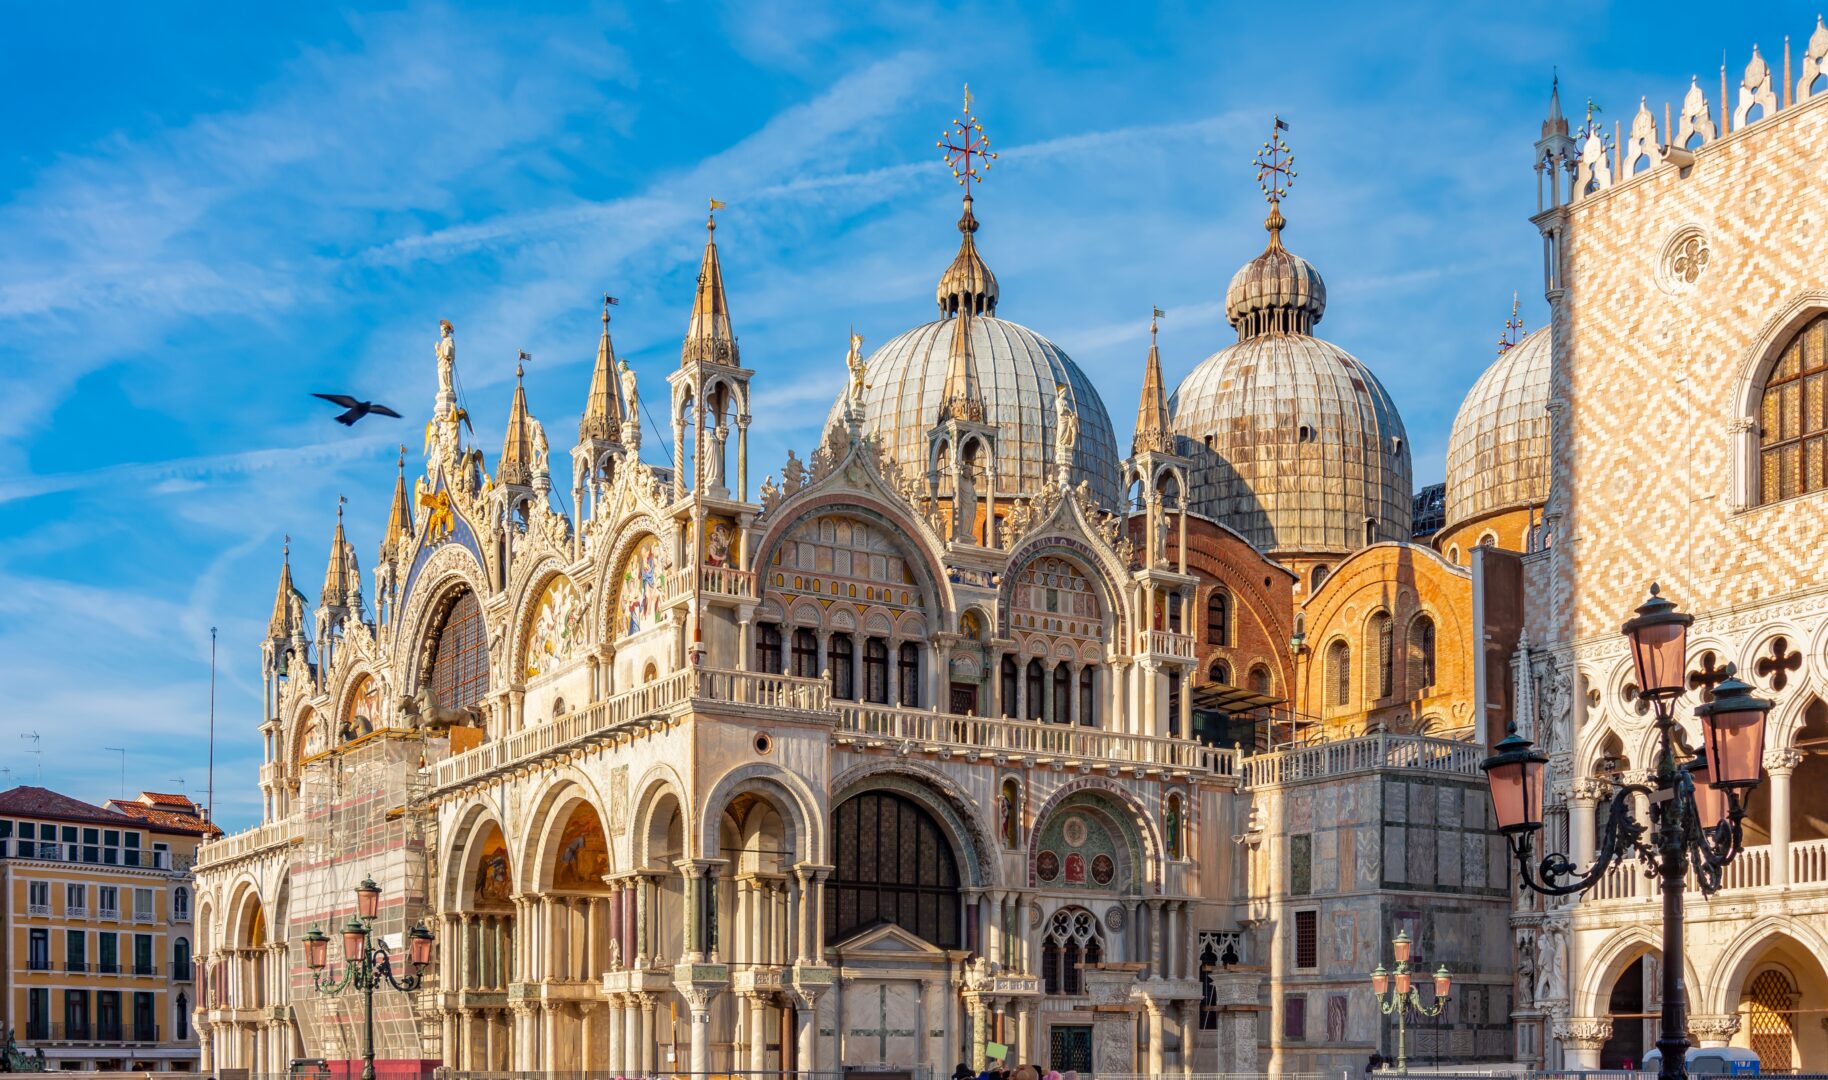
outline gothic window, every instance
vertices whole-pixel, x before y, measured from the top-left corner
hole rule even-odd
[[[1043,941],[1042,955],[1044,992],[1049,995],[1075,996],[1084,993],[1081,966],[1098,964],[1103,961],[1102,925],[1093,913],[1081,907],[1068,907],[1056,912],[1049,921]]]
[[[1068,664],[1062,662],[1055,665],[1052,678],[1052,721],[1058,723],[1066,723],[1070,721],[1071,686],[1071,672]]]
[[[1388,612],[1380,611],[1373,616],[1370,623],[1368,649],[1375,660],[1374,678],[1368,681],[1373,682],[1377,689],[1376,696],[1381,699],[1391,696],[1393,689],[1393,642],[1392,619]]]
[[[1208,682],[1228,685],[1232,682],[1231,671],[1227,663],[1221,659],[1214,659],[1209,666],[1207,672]]]
[[[1327,647],[1325,677],[1329,704],[1338,707],[1346,706],[1350,699],[1350,646],[1344,639],[1336,639]]]
[[[855,700],[855,685],[854,648],[851,636],[845,632],[831,635],[828,645],[828,664],[831,680],[831,692],[834,697],[846,700]]]
[[[818,678],[818,650],[816,634],[809,628],[798,628],[793,632],[792,643],[792,674],[797,677],[806,678]]]
[[[783,647],[781,629],[777,623],[762,623],[759,628],[756,647],[757,651],[757,666],[761,672],[769,674],[780,674],[783,670]]]
[[[1026,720],[1040,720],[1043,715],[1043,700],[1044,676],[1041,661],[1037,659],[1030,659],[1026,669]]]
[[[1091,667],[1081,668],[1079,676],[1080,722],[1082,726],[1097,726],[1096,712],[1095,677]]]
[[[873,637],[865,641],[865,699],[871,703],[884,704],[889,702],[888,669],[888,644],[881,638]]]
[[[1207,603],[1207,645],[1224,647],[1231,645],[1230,620],[1231,605],[1229,592],[1222,587],[1214,587],[1210,592]]]
[[[1001,693],[1002,699],[1002,714],[1006,717],[1013,718],[1017,716],[1019,691],[1017,663],[1013,657],[1004,654],[1000,662]]]
[[[905,642],[900,645],[898,652],[899,704],[903,707],[914,708],[920,707],[920,647],[914,642]]]
[[[1418,614],[1411,622],[1408,635],[1407,662],[1407,675],[1408,689],[1414,693],[1433,688],[1436,680],[1436,633],[1434,621],[1427,614]]]
[[[489,687],[487,632],[478,601],[472,592],[464,590],[448,600],[433,636],[432,663],[428,681],[438,704],[448,708],[459,708],[481,702]]]
[[[1760,469],[1760,502],[1769,503],[1828,487],[1828,378],[1828,314],[1817,317],[1799,331],[1781,353],[1768,376],[1762,395],[1759,422]]]
[[[827,944],[835,944],[875,925],[891,923],[941,948],[960,948],[963,911],[956,859],[948,841],[931,815],[915,801],[894,792],[865,792],[842,803],[833,814],[835,869],[826,890]]]

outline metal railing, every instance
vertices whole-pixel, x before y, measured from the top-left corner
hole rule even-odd
[[[109,1028],[97,1021],[86,1024],[26,1024],[24,1037],[27,1042],[62,1042],[128,1044],[153,1044],[161,1041],[161,1029],[157,1024],[146,1027],[134,1025],[129,1036],[127,1030],[117,1025]]]
[[[112,849],[82,844],[9,838],[0,840],[0,858],[71,863],[93,866],[167,870],[172,869],[169,852],[134,849]]]
[[[1242,786],[1249,788],[1272,786],[1335,777],[1363,771],[1409,770],[1483,778],[1479,765],[1488,752],[1481,746],[1467,742],[1383,733],[1245,757],[1241,764]]]
[[[941,749],[979,750],[1061,761],[1069,767],[1082,762],[1131,767],[1154,767],[1173,772],[1200,773],[1228,776],[1237,774],[1237,752],[1186,740],[1113,732],[1091,727],[992,717],[983,717],[841,701],[834,703],[839,717],[836,739],[871,748],[908,741],[933,753]]]

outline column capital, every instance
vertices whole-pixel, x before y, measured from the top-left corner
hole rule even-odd
[[[1687,1027],[1701,1045],[1726,1045],[1741,1027],[1741,1018],[1736,1014],[1716,1014],[1714,1015],[1689,1015]]]
[[[1600,1050],[1613,1035],[1613,1025],[1610,1019],[1591,1017],[1575,1017],[1557,1021],[1553,1029],[1554,1036],[1566,1046],[1576,1049],[1595,1051]]]
[[[1789,776],[1803,761],[1803,752],[1788,747],[1766,751],[1763,760],[1764,769],[1773,775]]]
[[[1604,779],[1592,777],[1574,779],[1570,784],[1569,797],[1571,801],[1585,804],[1590,808],[1609,796],[1612,785]]]

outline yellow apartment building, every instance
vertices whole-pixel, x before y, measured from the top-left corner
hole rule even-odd
[[[186,796],[152,793],[95,806],[41,787],[19,786],[0,793],[0,897],[4,898],[0,1000],[22,1051],[43,1053],[50,1070],[195,1071],[200,1049],[189,1015],[197,996],[192,961],[194,892],[191,870],[200,841],[219,832]]]

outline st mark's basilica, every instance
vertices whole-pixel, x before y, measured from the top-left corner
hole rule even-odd
[[[541,402],[558,444],[517,384],[499,451],[468,438],[455,327],[439,327],[423,463],[403,461],[369,576],[338,523],[316,599],[302,592],[287,553],[264,642],[263,823],[200,852],[197,895],[204,1067],[281,1074],[294,1058],[360,1056],[361,998],[316,993],[301,941],[313,927],[337,937],[364,877],[381,886],[379,927],[396,947],[421,922],[437,936],[423,989],[378,995],[374,1030],[384,1072],[862,1072],[938,1078],[1004,1044],[1015,1059],[1103,1076],[1351,1070],[1392,1041],[1367,979],[1405,932],[1421,965],[1453,973],[1447,1014],[1407,1031],[1410,1057],[1584,1068],[1642,1060],[1658,1004],[1657,898],[1639,870],[1624,866],[1581,900],[1519,899],[1478,764],[1511,722],[1552,754],[1549,835],[1578,862],[1590,854],[1609,787],[1646,769],[1652,729],[1617,628],[1653,580],[1693,613],[1691,706],[1731,662],[1778,706],[1743,857],[1690,917],[1690,1032],[1703,1044],[1752,1046],[1771,1068],[1828,1060],[1828,590],[1818,566],[1828,550],[1828,282],[1818,241],[1828,213],[1828,28],[1802,44],[1622,123],[1567,117],[1552,94],[1517,210],[1539,228],[1550,325],[1524,335],[1514,317],[1453,424],[1444,485],[1417,485],[1402,417],[1371,367],[1321,334],[1328,295],[1320,269],[1300,257],[1281,131],[1259,157],[1268,233],[1225,288],[1230,340],[1189,369],[1138,329],[1145,381],[1129,439],[1063,347],[1020,322],[1021,282],[1004,298],[977,203],[982,129],[965,116],[951,157],[965,188],[955,258],[937,271],[936,314],[864,355],[856,338],[820,443],[773,463],[750,460],[751,392],[780,362],[739,350],[743,282],[724,280],[713,221],[666,400],[645,402],[604,321],[590,383],[574,402]],[[642,441],[645,410],[671,424],[664,455]]]

